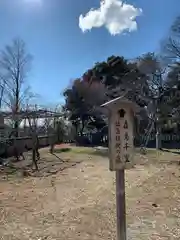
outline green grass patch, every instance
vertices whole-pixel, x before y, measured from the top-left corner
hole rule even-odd
[[[66,148],[56,149],[55,148],[54,153],[58,154],[59,153],[67,153],[82,154],[95,155],[102,156],[106,156],[107,158],[108,154],[108,150],[101,150],[89,147],[74,147],[72,148]]]
[[[75,153],[80,154],[78,153],[85,154],[92,154],[94,150],[93,148],[83,147],[75,147],[71,148],[66,148],[54,149],[54,153]]]
[[[58,149],[54,149],[54,153],[62,153],[71,152],[71,148],[62,148]]]
[[[89,147],[70,147],[68,148],[63,148],[55,149],[54,152],[56,154],[65,153],[82,154],[93,155],[105,157],[108,157],[108,149],[100,149]],[[145,155],[152,156],[160,156],[164,154],[166,153],[164,152],[175,153],[175,151],[180,153],[177,149],[172,149],[168,150],[164,149],[161,151],[162,150],[157,150],[154,148],[146,148],[145,151]],[[142,152],[140,148],[135,148],[135,153],[138,154],[142,154]]]
[[[154,148],[145,148],[144,153],[144,154],[149,155],[160,154],[163,152],[161,150],[157,150]],[[143,154],[143,150],[140,148],[135,148],[135,153]]]
[[[83,147],[74,147],[76,148],[72,148],[71,151],[74,153],[79,153],[90,154],[95,150],[93,148]]]

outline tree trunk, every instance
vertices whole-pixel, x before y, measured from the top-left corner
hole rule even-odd
[[[157,119],[156,124],[156,148],[157,150],[161,150],[162,148],[162,144],[161,131],[161,127],[159,121],[159,119]]]
[[[36,155],[38,160],[40,160],[39,146],[39,139],[37,135],[36,148]]]
[[[15,127],[14,125],[15,130],[15,134],[14,149],[14,155],[16,159],[16,161],[19,161],[19,156],[17,146],[17,139],[19,135],[18,130],[18,121],[15,121]]]
[[[51,136],[50,150],[50,153],[53,154],[54,154],[54,149],[56,140],[55,142],[55,136]]]
[[[39,140],[37,135],[35,134],[37,133],[32,133],[32,140],[33,144],[32,155],[32,160],[35,167],[35,170],[38,171],[38,167],[37,160],[38,158],[39,160],[40,156],[38,149],[39,145]]]
[[[38,167],[36,156],[36,151],[34,148],[32,151],[32,157],[33,165],[35,166],[35,170],[38,171],[39,170]]]
[[[36,148],[36,155],[38,160],[40,160],[40,154],[38,148]]]
[[[84,126],[85,128],[85,123],[86,122],[82,121],[82,126],[80,131],[80,135],[83,136]]]
[[[162,148],[161,134],[160,129],[157,129],[156,134],[156,148],[157,150],[161,150]]]
[[[18,64],[17,75],[15,80],[16,82],[15,97],[15,121],[14,125],[15,133],[15,143],[17,146],[17,139],[19,136],[19,116],[17,115],[19,112],[19,66]],[[17,161],[19,161],[19,155],[17,150],[15,151],[16,155],[15,156]]]
[[[54,152],[54,146],[53,142],[50,146],[50,153],[53,154]]]

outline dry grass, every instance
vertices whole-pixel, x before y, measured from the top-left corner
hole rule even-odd
[[[72,151],[62,152],[58,150],[55,156],[51,156],[46,149],[41,150],[42,159],[40,165],[40,172],[38,176],[34,177],[23,178],[16,172],[9,174],[6,178],[1,175],[0,190],[0,239],[5,240],[36,240],[40,239],[55,240],[109,240],[116,239],[116,225],[115,186],[114,173],[108,170],[108,159],[99,152],[98,155],[95,150],[83,148],[73,148]],[[136,153],[136,168],[126,171],[127,215],[127,227],[128,239],[135,240],[163,240],[180,239],[180,168],[178,164],[179,155],[166,152],[158,153],[152,150],[145,156]]]

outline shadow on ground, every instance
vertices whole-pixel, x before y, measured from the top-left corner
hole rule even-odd
[[[162,149],[163,152],[167,152],[180,155],[180,150],[178,149],[176,150],[172,149],[174,150],[166,149]]]
[[[35,171],[32,166],[32,161],[31,156],[26,156],[26,159],[18,162],[14,162],[10,161],[9,162],[6,166],[1,166],[0,169],[0,175],[1,179],[8,179],[11,177],[49,177],[47,176],[58,174],[56,173],[61,172],[66,169],[74,167],[78,164],[82,162],[76,159],[71,159],[67,156],[63,157],[58,155],[58,153],[56,154],[45,153],[41,153],[41,157],[38,161],[38,163],[39,171]],[[60,151],[63,152],[65,151]]]

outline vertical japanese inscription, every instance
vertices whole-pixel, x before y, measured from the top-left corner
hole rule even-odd
[[[121,134],[120,129],[120,121],[119,116],[118,116],[115,123],[115,145],[116,155],[115,160],[116,164],[120,163],[121,161],[121,155],[120,157],[121,151],[121,139],[120,132]]]
[[[130,147],[129,145],[129,141],[128,126],[128,121],[126,120],[124,121],[124,125],[123,127],[125,131],[124,134],[124,139],[123,143],[124,141],[124,147],[123,145],[124,150],[124,154],[122,155],[124,155],[124,159],[125,163],[126,163],[130,162],[129,158],[128,149]]]

